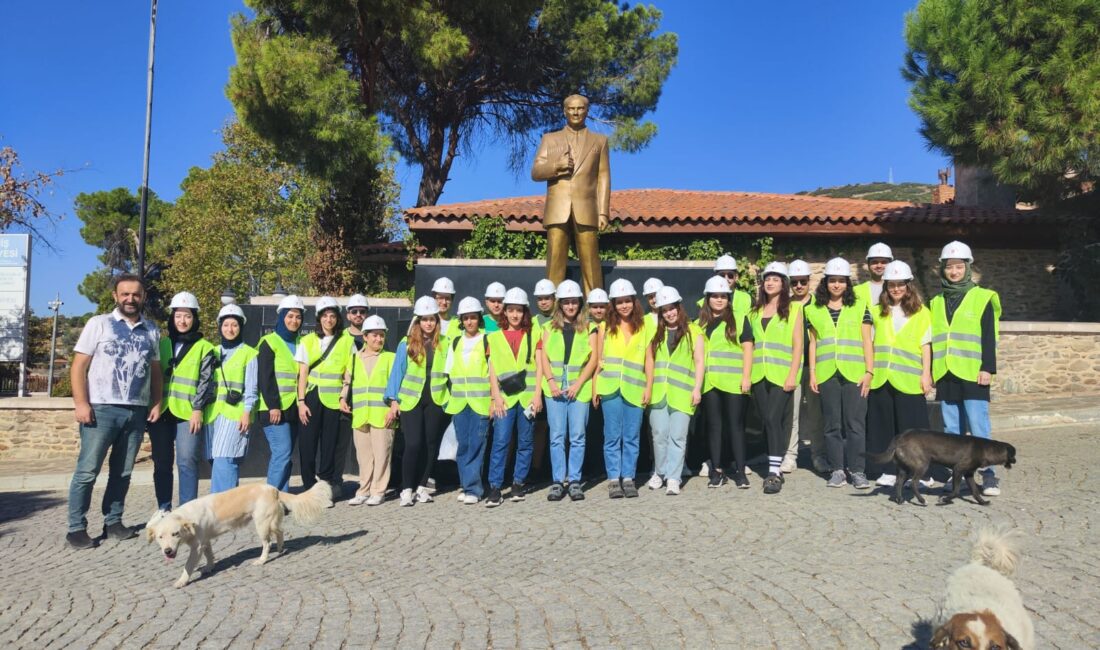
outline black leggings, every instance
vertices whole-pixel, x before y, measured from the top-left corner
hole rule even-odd
[[[787,392],[782,387],[765,379],[752,384],[751,393],[762,422],[767,443],[768,457],[784,457],[789,446],[790,432],[784,425],[785,414],[792,398],[793,392]]]
[[[299,442],[300,471],[304,488],[308,490],[318,479],[323,480],[336,487],[341,486],[343,462],[336,463],[336,453],[340,443],[341,411],[324,406],[319,397],[317,388],[315,388],[306,393],[305,404],[311,412],[308,422],[300,427]],[[336,473],[339,466],[340,474]]]
[[[914,395],[900,392],[890,384],[886,384],[870,391],[868,399],[866,438],[866,449],[868,454],[884,452],[895,436],[913,428],[927,429],[930,425],[926,400],[923,394]],[[881,473],[896,474],[896,468],[893,462],[881,465],[868,461],[867,466],[867,474],[876,476]]]
[[[401,477],[402,489],[415,489],[421,486],[426,487],[434,467],[434,463],[438,456],[441,438],[450,421],[450,416],[427,395],[423,395],[415,407],[408,411],[400,413],[400,423],[403,434],[404,450],[402,458]]]
[[[735,472],[743,472],[746,459],[746,448],[744,419],[745,395],[728,393],[716,388],[703,394],[702,399],[710,453],[710,466],[718,472],[723,467],[722,460],[723,440],[728,439],[731,443]]]

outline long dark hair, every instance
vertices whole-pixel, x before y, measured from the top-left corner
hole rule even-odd
[[[825,276],[817,287],[814,296],[815,304],[822,306],[826,306],[831,299],[831,295],[828,289],[828,281],[830,277],[842,277],[840,276]],[[855,302],[855,296],[854,291],[850,277],[845,277],[846,287],[842,295],[841,300],[843,306],[852,306]]]
[[[608,315],[604,318],[607,325],[607,331],[608,335],[615,335],[623,321],[615,305],[617,298],[610,301]],[[636,296],[632,296],[634,307],[628,322],[631,327],[633,334],[643,327],[644,321],[643,309],[640,302]]]
[[[500,330],[508,330],[512,328],[507,317],[507,310],[509,306],[515,306],[522,307],[524,313],[519,325],[518,331],[528,331],[532,329],[532,314],[529,306],[519,305],[513,305],[505,304],[504,309],[501,313],[499,319],[497,319]]]
[[[777,314],[783,321],[789,318],[790,307],[789,280],[787,277],[777,274],[771,274],[781,278],[782,282],[782,287],[778,295]],[[753,310],[756,311],[762,310],[767,304],[769,299],[764,287],[763,279],[760,283],[756,300]]]
[[[900,303],[904,314],[909,317],[918,312],[923,308],[923,301],[913,281],[911,280],[905,280],[908,290],[905,296]],[[892,302],[888,292],[888,280],[884,285],[882,293],[880,296],[880,316],[885,317],[889,315]]]
[[[321,337],[325,336],[324,329],[321,323],[321,316],[326,311],[334,311],[336,318],[336,322],[333,329],[333,336],[338,337],[343,333],[344,327],[344,320],[338,308],[330,308],[321,311],[323,312],[317,314],[317,323],[316,332],[320,338]]]
[[[727,307],[723,310],[719,312],[715,312],[710,306],[709,301],[710,294],[704,295],[704,302],[701,308],[697,322],[705,331],[713,324],[717,322],[721,322],[725,324],[726,328],[725,336],[729,342],[736,343],[738,334],[736,320],[733,314],[732,307],[732,299],[728,301]]]
[[[676,328],[681,332],[681,336],[677,340],[676,346],[669,350],[670,355],[675,351],[685,338],[688,338],[688,319],[682,303],[675,303],[678,312]],[[658,324],[656,332],[650,344],[651,351],[655,355],[662,341],[665,340],[667,328],[665,320],[661,311],[665,308],[658,308],[657,318]]]

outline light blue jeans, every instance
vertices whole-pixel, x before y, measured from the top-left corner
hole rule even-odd
[[[289,423],[284,420],[277,425],[266,424],[263,429],[270,451],[270,456],[267,474],[267,484],[271,485],[284,492],[289,491],[289,482],[292,466],[292,454],[297,433],[298,422]]]
[[[691,415],[669,407],[665,399],[659,404],[649,406],[649,422],[652,435],[654,455],[654,465],[656,473],[664,478],[679,481],[683,470],[688,432],[691,420]]]
[[[93,405],[94,423],[79,426],[81,444],[78,458],[70,486],[68,509],[68,532],[87,530],[86,514],[90,507],[94,484],[109,450],[109,475],[102,502],[102,510],[105,526],[121,522],[125,499],[130,483],[133,465],[143,437],[148,409],[142,406]]]
[[[460,481],[464,492],[481,498],[484,493],[482,473],[489,421],[488,416],[482,416],[467,406],[453,418],[457,443],[456,461]]]
[[[600,407],[604,413],[604,454],[606,471],[608,480],[616,480],[620,478],[634,479],[639,452],[640,437],[643,409],[625,401],[618,391],[612,395],[601,398]]]
[[[494,436],[492,445],[488,475],[489,485],[494,488],[499,488],[503,485],[513,428],[517,433],[513,474],[513,483],[522,484],[526,482],[532,461],[534,445],[534,423],[524,415],[525,408],[520,401],[506,411],[503,416],[493,419]]]
[[[211,494],[227,491],[239,485],[239,470],[243,457],[236,458],[222,457],[216,457],[212,459],[211,482],[211,486],[210,490]]]
[[[552,480],[556,483],[577,482],[581,480],[582,467],[585,455],[586,433],[590,403],[576,400],[567,400],[564,395],[546,400],[547,417],[549,428],[549,443],[552,471]],[[569,442],[568,461],[565,445],[567,434]]]
[[[941,412],[944,423],[945,432],[957,434],[967,431],[973,436],[986,439],[991,439],[991,424],[989,416],[989,400],[962,400],[960,401],[941,401]],[[995,475],[994,468],[986,467],[980,471],[985,475]]]

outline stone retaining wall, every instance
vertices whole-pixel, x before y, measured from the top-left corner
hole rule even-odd
[[[78,426],[74,419],[72,398],[61,398],[30,397],[0,399],[0,459],[32,459],[75,456],[79,450],[79,439]]]

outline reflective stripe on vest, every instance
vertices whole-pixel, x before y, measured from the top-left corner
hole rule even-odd
[[[879,388],[888,382],[902,393],[917,395],[922,394],[921,379],[923,368],[921,340],[930,328],[930,310],[922,307],[918,312],[912,315],[899,332],[895,333],[892,315],[881,316],[881,308],[875,308],[872,312],[875,330],[874,345],[874,364],[872,386],[873,390]]]
[[[941,294],[933,298],[930,305],[932,334],[932,377],[937,382],[949,372],[965,381],[976,382],[981,369],[982,349],[981,318],[988,304],[992,303],[994,314],[995,341],[999,336],[999,323],[1001,308],[999,297],[996,292],[980,287],[974,287],[968,291],[954,313],[951,322],[947,322],[945,301]]]
[[[326,358],[308,372],[307,392],[316,386],[320,401],[328,409],[339,410],[339,399],[345,371],[347,370],[355,340],[345,331],[332,343],[333,347]],[[314,332],[302,338],[300,344],[305,347],[309,364],[313,364],[324,352],[320,337]]]
[[[469,359],[463,359],[462,342],[454,349],[449,352],[451,356],[451,368],[448,375],[450,380],[450,395],[445,410],[448,414],[454,415],[460,413],[468,406],[476,413],[487,417],[490,412],[491,395],[487,361],[484,344],[479,340],[470,352]]]
[[[354,351],[352,357],[353,371],[348,396],[348,405],[352,412],[352,426],[356,429],[368,424],[373,428],[385,428],[388,408],[384,401],[384,394],[395,356],[392,352],[383,351],[379,354],[372,371],[368,374],[360,354]]]
[[[202,359],[208,354],[213,353],[214,347],[204,339],[199,339],[190,348],[174,369],[170,378],[164,384],[165,408],[180,420],[189,420],[194,410],[192,404],[196,395]],[[162,371],[166,373],[171,364],[173,345],[169,337],[162,337],[160,341],[160,356]]]
[[[815,379],[819,384],[829,379],[839,370],[842,376],[850,382],[858,382],[866,372],[862,334],[863,317],[867,310],[865,303],[857,299],[854,305],[842,306],[838,320],[835,325],[826,306],[815,304],[806,308],[804,312],[806,318],[814,330],[816,337]]]
[[[296,397],[298,374],[298,365],[286,342],[277,334],[273,332],[261,338],[260,343],[266,342],[273,353],[274,361],[274,374],[280,397],[280,404],[275,406],[283,410],[287,410],[295,403]],[[276,407],[268,407],[261,393],[259,400],[259,409],[265,411]]]
[[[530,405],[534,395],[536,373],[536,356],[533,349],[537,346],[538,340],[532,330],[531,337],[531,346],[530,361],[525,367],[521,366],[528,361],[528,334],[524,333],[519,346],[519,355],[514,355],[511,347],[502,331],[497,331],[486,335],[490,352],[490,357],[499,383],[525,369],[526,371],[525,382],[525,389],[521,392],[514,395],[508,395],[501,391],[506,407],[510,408],[519,403],[524,408]]]
[[[412,410],[419,402],[427,375],[423,362],[416,362],[410,355],[407,359],[406,371],[399,388],[398,397],[400,411],[405,412]],[[446,340],[441,338],[439,347],[434,351],[432,366],[430,373],[430,394],[434,403],[441,407],[445,405],[448,398],[447,377],[443,370],[446,358],[447,348],[443,346]],[[406,344],[407,350],[407,338],[401,341]]]
[[[688,331],[682,336],[674,351],[670,354],[667,347],[667,338],[659,344],[654,357],[654,380],[650,403],[657,404],[666,399],[669,407],[684,413],[693,414],[695,409],[691,402],[691,397],[695,384],[694,340],[703,333],[693,322],[688,327]]]
[[[564,361],[564,336],[561,330],[548,328],[548,333],[544,347],[544,351],[552,371],[554,380],[559,382],[559,388],[564,392],[575,383],[591,355],[590,333],[576,332],[571,347],[568,362]],[[591,381],[589,380],[576,392],[575,401],[586,402],[592,401]],[[543,394],[549,399],[552,395],[549,383],[549,378],[544,378],[543,385]],[[567,384],[561,385],[562,372],[566,372]]]
[[[791,301],[788,318],[784,320],[777,314],[770,319],[766,329],[762,325],[761,310],[752,311],[749,317],[755,339],[752,383],[765,379],[778,386],[783,386],[789,374],[792,361],[794,326],[797,316],[803,309],[802,303]],[[802,364],[800,357],[795,383],[801,382]]]
[[[626,401],[635,406],[640,406],[646,383],[644,366],[647,341],[644,328],[626,341],[621,330],[613,334],[605,334],[603,350],[603,357],[600,361],[600,372],[597,385],[600,396],[610,396],[618,390]],[[601,323],[601,328],[607,327]]]
[[[207,425],[220,415],[232,421],[239,421],[244,411],[244,403],[243,399],[234,406],[225,401],[227,396],[227,389],[243,392],[245,388],[245,376],[248,363],[257,357],[257,350],[242,342],[229,358],[222,362],[221,366],[215,370],[213,380],[216,384],[217,390],[215,400],[205,408],[204,421]],[[212,353],[219,354],[220,350],[216,347]]]
[[[743,373],[743,352],[740,342],[740,331],[735,337],[735,341],[729,341],[726,335],[729,327],[723,324],[714,329],[706,341],[706,359],[703,392],[716,388],[726,393],[741,394],[741,384]]]

